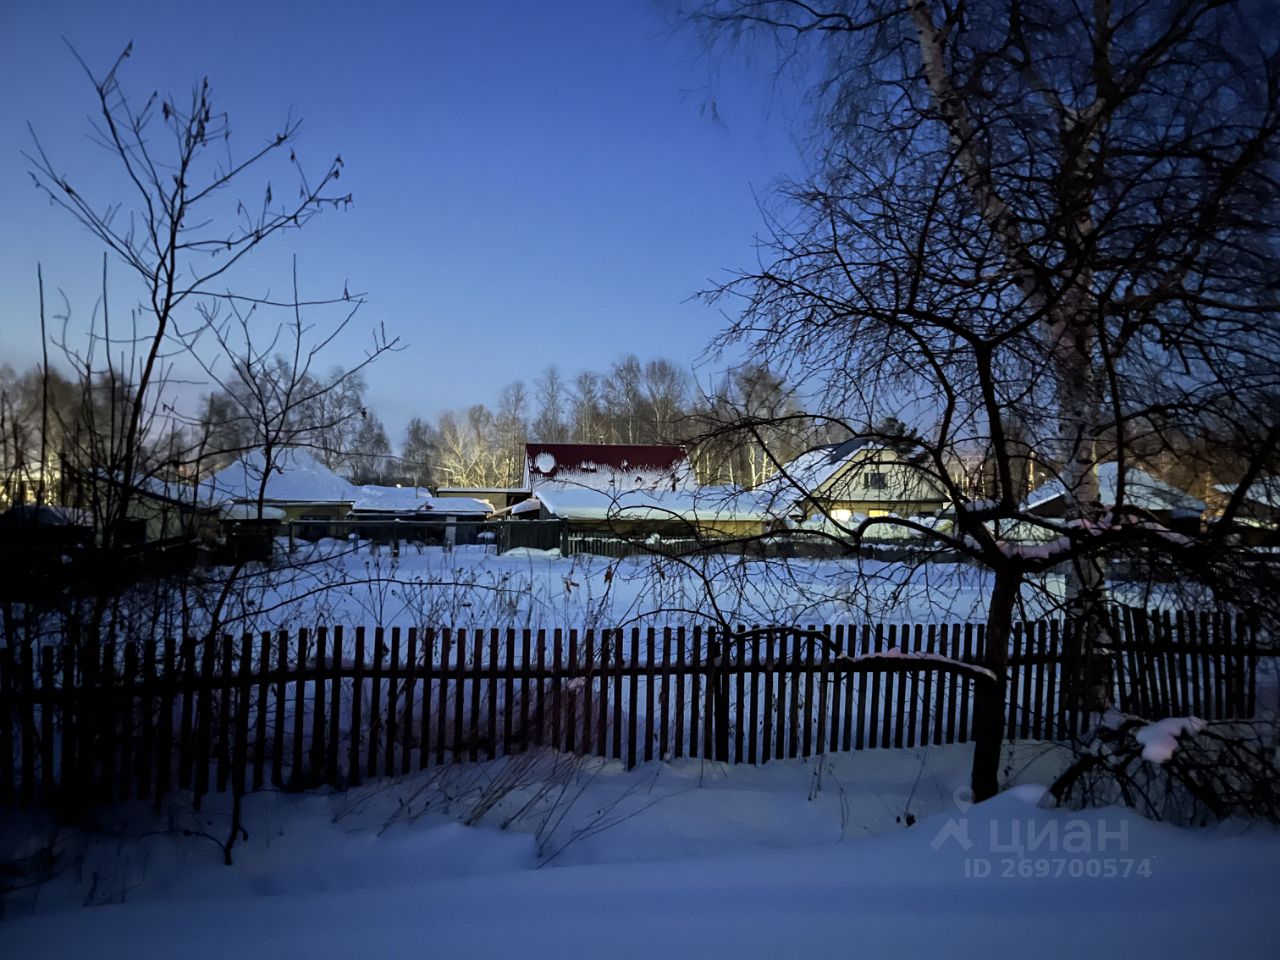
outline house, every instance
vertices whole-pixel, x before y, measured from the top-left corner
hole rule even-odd
[[[942,484],[930,474],[928,466],[913,459],[909,443],[885,444],[861,437],[845,441],[816,447],[783,465],[780,470],[755,488],[778,517],[800,526],[810,526],[831,520],[845,526],[861,518],[893,515],[905,517],[934,514],[951,503]]]
[[[651,489],[686,490],[696,487],[695,472],[684,447],[676,445],[569,444],[528,443],[525,449],[524,488],[532,493],[549,483],[602,490],[634,490]]]
[[[357,488],[359,495],[346,519],[353,522],[352,529],[359,537],[385,541],[405,539],[456,544],[477,542],[478,530],[476,525],[486,520],[493,510],[487,501],[462,497],[434,497],[417,488],[365,485]]]
[[[334,523],[346,518],[360,496],[359,489],[322,464],[310,452],[297,448],[286,448],[275,452],[268,471],[263,451],[254,450],[201,483],[199,490],[199,500],[217,506],[225,523],[244,523],[254,519],[292,523],[296,532],[305,539],[332,535]]]
[[[434,495],[439,498],[461,498],[486,503],[491,511],[501,511],[528,498],[529,490],[525,487],[437,487]]]
[[[529,503],[539,503],[540,520],[562,520],[569,532],[624,539],[645,539],[649,537],[715,539],[757,536],[764,533],[771,516],[762,498],[735,488],[705,487],[701,488],[608,490],[562,483],[545,483],[537,489]],[[523,503],[512,510],[529,509]]]
[[[476,498],[432,496],[423,488],[392,486],[364,485],[357,488],[358,496],[349,515],[351,520],[382,520],[395,519],[420,520],[425,518],[458,521],[483,521],[494,510],[488,501]]]
[[[1254,545],[1273,545],[1280,537],[1280,476],[1260,477],[1244,490],[1240,505],[1234,517],[1234,524],[1244,536],[1244,542]],[[1237,484],[1218,484],[1212,487],[1215,511],[1219,516],[1236,492]]]
[[[1122,497],[1122,511],[1134,516],[1153,520],[1172,529],[1197,529],[1206,506],[1204,502],[1136,467],[1126,464],[1123,473],[1123,491],[1120,490],[1121,469],[1116,461],[1098,463],[1095,469],[1098,483],[1099,505],[1108,508],[1116,507],[1118,492]],[[1067,504],[1065,487],[1061,481],[1054,479],[1031,492],[1022,506],[1023,512],[1047,519],[1063,518]],[[1014,539],[1035,539],[1056,536],[1052,531],[1029,524],[1022,524],[1021,536],[1013,536]]]

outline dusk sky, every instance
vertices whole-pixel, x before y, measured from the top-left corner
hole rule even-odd
[[[342,184],[356,199],[347,213],[324,213],[301,232],[275,237],[227,281],[237,292],[284,292],[296,253],[304,296],[366,291],[370,301],[331,360],[348,363],[377,322],[409,346],[369,371],[370,401],[397,443],[407,417],[493,400],[502,385],[556,363],[568,376],[583,368],[601,369],[626,352],[692,363],[724,321],[717,311],[688,298],[755,259],[754,240],[763,223],[756,203],[778,176],[798,170],[795,139],[767,65],[709,59],[695,30],[671,28],[669,6],[641,1],[429,4],[57,3],[8,0],[0,14],[0,176],[8,186],[0,226],[1,362],[24,368],[39,360],[35,273],[42,263],[52,308],[60,287],[70,301],[76,329],[84,328],[97,295],[102,249],[86,231],[32,188],[21,151],[30,148],[29,121],[60,169],[100,206],[123,195],[111,157],[86,139],[95,94],[62,38],[102,72],[131,39],[134,52],[122,73],[125,87],[144,98],[153,88],[183,97],[207,74],[242,153],[274,134],[289,111],[306,118],[297,152],[309,168],[321,172],[335,153],[346,161]],[[110,267],[120,300],[126,298],[126,269]],[[116,316],[128,307],[112,297]]]

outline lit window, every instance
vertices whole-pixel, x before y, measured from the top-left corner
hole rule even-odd
[[[841,524],[846,523],[852,518],[852,511],[845,508],[837,508],[830,511],[830,515],[832,519]]]

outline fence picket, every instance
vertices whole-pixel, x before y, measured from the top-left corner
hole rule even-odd
[[[655,734],[654,728],[655,718],[655,631],[651,625],[646,632],[646,659],[644,669],[645,695],[644,760],[649,763],[653,758]]]
[[[700,751],[699,728],[699,713],[701,706],[700,687],[702,670],[701,665],[702,629],[701,625],[694,625],[692,631],[689,718],[689,757],[706,756]]]
[[[418,640],[418,630],[416,626],[408,627],[406,643],[404,694],[405,705],[403,715],[400,775],[407,775],[411,770],[412,752],[415,740],[415,703],[418,668],[417,648]],[[420,740],[419,765],[423,764],[426,740]]]
[[[0,696],[3,700],[4,708],[0,710],[0,781],[0,803],[7,807],[13,807],[18,788],[16,777],[14,750],[15,727],[12,705],[16,704],[17,689],[14,648],[6,647],[0,650]]]
[[[399,729],[398,719],[401,630],[398,626],[391,629],[391,640],[386,681],[387,692],[386,707],[384,763],[384,776],[391,777],[396,773],[396,759],[395,754]]]
[[[235,796],[243,796],[246,792],[246,767],[249,760],[248,740],[250,705],[253,675],[252,670],[252,635],[246,632],[242,637],[240,650],[235,719],[235,741],[232,774],[232,788]]]
[[[622,760],[622,669],[624,661],[622,647],[622,627],[613,630],[613,759]],[[636,744],[636,711],[640,704],[636,697],[636,660],[639,654],[640,627],[631,627],[631,673],[630,698],[627,709],[627,756],[632,768],[635,764]],[[600,653],[604,654],[604,649],[608,642],[609,631],[603,631],[600,635]],[[604,687],[605,681],[603,673],[599,685]]]
[[[363,718],[362,712],[364,679],[365,628],[357,626],[355,639],[352,678],[352,701],[348,767],[348,780],[352,786],[357,786],[361,781],[361,749]]]
[[[310,774],[308,781],[312,784],[323,783],[326,763],[326,686],[325,661],[328,648],[328,632],[326,627],[320,626],[316,632],[316,639],[314,697],[312,712],[312,737],[309,758]]]
[[[686,638],[684,626],[678,626],[676,633],[677,678],[676,687],[676,705],[674,738],[675,744],[675,757],[680,758],[685,754],[684,740],[685,727],[684,723],[685,711],[685,648]]]
[[[531,663],[531,632],[529,628],[524,628],[521,634],[521,646],[520,669],[521,673],[520,700],[520,716],[518,742],[519,753],[527,751],[530,740],[530,678],[529,674]]]
[[[672,632],[668,624],[663,629],[660,700],[661,706],[659,756],[664,761],[670,757],[670,684]]]
[[[258,639],[258,684],[254,758],[253,759],[253,789],[258,790],[264,786],[264,773],[267,744],[267,718],[270,662],[271,636],[270,632],[263,632]]]
[[[639,642],[639,628],[633,628],[631,633],[630,652],[630,663],[628,693],[629,714],[627,718],[627,765],[628,769],[634,768],[637,761],[637,722],[638,692]]]
[[[831,629],[828,625],[823,627],[823,638],[818,678],[819,692],[818,696],[816,741],[817,753],[823,755],[826,751],[827,723],[828,716],[831,652]]]
[[[54,769],[55,731],[54,717],[58,701],[55,677],[54,648],[47,645],[41,648],[40,674],[41,678],[40,743],[42,802],[47,805],[51,804],[56,794],[56,774]],[[149,780],[149,771],[144,766],[140,780],[143,784]],[[149,747],[149,739],[145,741]]]
[[[537,697],[537,704],[534,713],[534,727],[533,742],[537,745],[541,746],[545,744],[545,709],[547,701],[546,690],[544,679],[546,671],[546,635],[545,630],[540,628],[537,634]]]
[[[304,752],[306,701],[306,678],[308,667],[310,644],[310,635],[307,628],[299,628],[298,636],[297,668],[294,681],[294,705],[292,755],[292,762],[288,781],[293,789],[300,789],[305,783]],[[370,777],[377,772],[371,769]],[[371,748],[371,757],[375,748]]]
[[[79,705],[76,686],[75,653],[74,649],[61,650],[62,668],[61,713],[62,729],[60,783],[62,787],[73,789],[78,780],[76,744]],[[5,783],[11,786],[12,768],[12,752],[11,729],[6,725],[11,718],[8,710],[0,708],[0,764],[5,764],[0,776],[0,799],[6,795]],[[5,690],[5,659],[0,653],[0,696]],[[156,800],[157,804],[168,784],[167,778],[157,784]],[[162,738],[161,745],[163,756],[167,757],[166,741]],[[6,743],[8,747],[9,763],[4,761]],[[166,653],[171,656],[172,643],[166,645]]]

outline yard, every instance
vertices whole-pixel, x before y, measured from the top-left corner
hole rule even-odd
[[[484,765],[465,783],[426,776],[329,795],[260,794],[245,801],[248,838],[237,847],[235,868],[223,867],[213,844],[182,829],[222,832],[226,810],[174,821],[166,832],[130,840],[62,834],[63,845],[79,859],[43,889],[10,899],[0,933],[4,955],[117,957],[522,956],[707,957],[988,956],[1271,957],[1275,950],[1268,919],[1280,894],[1280,837],[1270,828],[1233,824],[1196,832],[1150,822],[1117,807],[1078,814],[1037,808],[1037,788],[1061,761],[1052,748],[1029,744],[1008,758],[1020,785],[977,807],[966,805],[967,747],[864,753],[752,768],[691,761],[644,765],[628,774],[615,763],[592,767],[557,787],[555,809],[532,783],[501,797],[473,829],[459,825],[503,776],[502,761]],[[15,817],[6,823],[5,837],[50,835]]]

